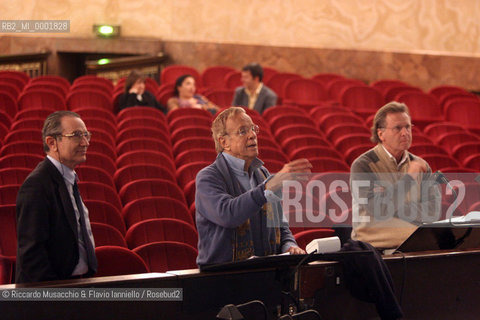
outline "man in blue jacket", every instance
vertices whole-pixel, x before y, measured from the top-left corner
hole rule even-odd
[[[301,254],[305,253],[296,243],[282,214],[280,199],[273,193],[281,188],[283,180],[292,179],[292,173],[310,173],[311,165],[307,159],[296,160],[285,165],[280,172],[272,177],[257,157],[258,153],[257,136],[259,129],[241,107],[231,107],[217,116],[212,125],[212,131],[218,155],[216,161],[199,172],[196,179],[196,220],[199,236],[197,264],[201,266],[209,264],[244,260],[252,256],[262,256],[282,253]]]

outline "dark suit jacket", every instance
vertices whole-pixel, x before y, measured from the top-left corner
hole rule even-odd
[[[277,101],[277,95],[270,89],[264,85],[260,91],[256,101],[254,105],[254,109],[261,114],[262,114],[264,110],[268,108],[276,105]],[[232,104],[234,106],[244,106],[248,107],[249,98],[246,92],[244,87],[239,87],[235,89],[235,93],[234,98]]]
[[[141,106],[147,106],[156,108],[165,113],[166,113],[166,108],[164,107],[158,102],[153,94],[147,91],[145,91],[142,96],[142,101],[138,100],[136,94],[127,94],[125,93],[119,96],[118,103],[118,110],[122,110],[128,107]]]
[[[77,224],[73,205],[63,177],[51,161],[47,158],[35,168],[22,185],[18,193],[16,206],[17,222],[17,240],[16,283],[69,279],[79,259]]]

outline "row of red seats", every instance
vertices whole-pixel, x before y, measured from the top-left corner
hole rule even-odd
[[[437,120],[452,119],[459,115],[451,109],[457,109],[459,104],[463,104],[468,100],[474,104],[478,104],[478,98],[474,95],[461,88],[452,86],[438,86],[425,93],[419,88],[397,80],[381,80],[374,82],[369,86],[358,80],[344,77],[338,74],[318,74],[309,79],[305,79],[301,75],[293,73],[282,73],[270,68],[266,68],[266,76],[263,81],[279,95],[279,104],[296,105],[308,110],[321,102],[329,104],[340,104],[348,107],[364,117],[371,115],[386,102],[394,100],[406,102],[412,110],[412,117],[420,125]],[[174,81],[180,74],[192,74],[201,88],[205,73],[216,81],[207,80],[203,86],[209,88],[215,88],[218,97],[223,94],[226,98],[219,98],[221,106],[228,105],[231,100],[234,88],[240,84],[240,72],[229,67],[219,66],[207,68],[201,76],[194,68],[179,65],[166,67],[162,73],[162,84],[157,91],[157,97],[165,102],[168,97],[167,91],[172,91]],[[469,120],[466,115],[453,121]],[[439,114],[438,109],[440,105],[445,115]],[[451,100],[457,100],[450,108],[446,106],[452,104]],[[233,78],[237,79],[236,83],[228,80]]]
[[[192,217],[188,211],[183,193],[174,181],[152,180],[144,181],[134,179],[131,171],[122,176],[127,170],[120,172],[112,177],[110,173],[98,167],[85,165],[76,169],[81,179],[86,178],[85,182],[79,182],[81,191],[87,205],[91,209],[90,214],[92,221],[92,227],[99,246],[118,244],[123,247],[127,239],[137,239],[133,237],[127,238],[125,224],[130,227],[128,231],[133,235],[137,234],[144,235],[149,228],[144,226],[145,220],[152,218],[178,218],[185,222],[178,221],[176,225],[188,225],[190,230],[193,230],[193,235],[190,235],[190,247],[192,243],[191,238],[196,239],[196,233]],[[5,194],[10,191],[10,201],[14,201],[19,185],[0,186],[1,203],[7,203]],[[112,185],[114,180],[121,187],[121,177],[127,177],[125,181],[125,188],[120,191],[121,199]],[[152,177],[153,169],[146,171],[146,165],[136,165],[137,169],[141,169],[144,177]],[[168,192],[167,197],[157,197],[143,198],[143,196],[152,195],[155,191]],[[190,267],[195,267],[196,252],[190,260]],[[126,164],[124,168],[131,169],[128,158],[124,156],[123,160]],[[176,192],[181,200],[174,199],[171,194]],[[105,158],[104,161],[110,160],[102,154],[98,154],[98,158]],[[158,232],[153,239],[162,241],[167,239],[158,239]],[[178,231],[175,239],[168,238],[168,241],[178,240]],[[151,182],[156,183],[155,187],[146,185]],[[161,270],[150,267],[149,270],[166,271]],[[124,202],[125,207],[122,207],[121,198]],[[107,181],[101,184],[97,181]],[[142,189],[142,182],[146,186]],[[154,167],[158,170],[163,167]],[[29,169],[22,170],[28,173]],[[89,153],[89,159],[93,158]],[[161,182],[165,185],[157,185]],[[130,178],[132,183],[128,184]],[[128,244],[132,245],[131,240]],[[168,159],[165,155],[164,159]]]
[[[165,272],[171,270],[176,270],[196,268],[195,260],[198,253],[196,249],[186,244],[172,241],[161,241],[146,244],[131,250],[121,246],[105,246],[97,247],[95,251],[98,261],[98,270],[96,276],[106,276],[143,273],[150,272]],[[332,236],[335,232],[330,229],[315,229],[298,233],[295,237],[298,245],[304,248],[311,241],[318,238]]]
[[[240,79],[240,71],[230,67],[224,66],[214,66],[206,68],[201,74],[194,68],[188,66],[178,65],[172,65],[163,69],[161,75],[161,85],[171,86],[180,75],[187,74],[191,74],[196,80],[198,87],[215,88],[225,88],[232,89],[241,84]],[[19,72],[4,71],[0,73],[0,83],[7,83],[6,86],[13,87],[19,91],[11,93],[17,97],[25,85],[41,83],[43,84],[52,83],[62,88],[58,89],[49,89],[63,91],[64,95],[68,92],[70,85],[65,79],[57,76],[40,76],[31,80],[26,74]],[[319,83],[327,89],[329,98],[338,98],[340,92],[346,87],[341,83],[350,83],[356,85],[360,85],[365,84],[358,80],[345,77],[339,74],[323,73],[312,76],[312,79]],[[371,87],[378,89],[387,101],[393,100],[396,94],[410,90],[419,92],[421,89],[404,82],[397,80],[380,80],[372,83]],[[301,75],[294,73],[282,73],[272,68],[264,67],[264,82],[271,85],[278,93],[280,97],[284,96],[283,86],[287,80],[298,79],[302,79]],[[95,88],[111,93],[122,91],[125,80],[125,78],[121,78],[114,87],[111,81],[93,76],[82,76],[75,80],[73,86],[81,85],[85,86],[89,83],[96,83]],[[439,86],[432,89],[428,92],[437,97],[443,105],[443,95],[447,93],[456,93],[457,97],[462,96],[468,97],[473,95],[461,88],[453,86]],[[147,88],[154,93],[161,89],[153,79],[147,78],[146,83]],[[227,81],[230,74],[235,81]],[[275,81],[270,82],[271,78],[278,75]],[[332,85],[335,81],[336,85]]]
[[[254,120],[256,122],[260,122],[260,120],[261,118]],[[267,130],[266,132],[268,132]],[[260,140],[260,137],[259,138]]]
[[[296,107],[279,107],[266,110],[263,116],[269,122],[277,140],[292,159],[296,156],[305,156],[314,152],[314,148],[331,149],[323,154],[335,157],[340,153],[345,161],[349,164],[359,155],[373,146],[369,139],[370,131],[360,117],[347,108],[337,107],[316,107],[308,114]],[[421,130],[417,125],[413,129],[413,145],[421,144],[438,145],[436,153],[452,158],[451,167],[466,167],[464,171],[474,170],[478,169],[474,155],[478,150],[480,139],[477,135],[454,123],[440,122],[434,122]],[[433,151],[436,146],[428,150],[424,148],[413,148],[418,155],[423,156],[428,151]],[[446,168],[445,165],[439,164],[441,168]],[[466,160],[467,154],[472,159]]]
[[[197,255],[196,243],[197,235],[195,230],[189,225],[179,220],[162,218],[149,220],[128,231],[126,238],[131,249],[127,248],[124,238],[117,230],[106,224],[95,222],[91,223],[96,245],[96,253],[98,261],[98,272],[95,276],[105,276],[151,272],[165,272],[169,270],[196,268],[195,260]],[[13,279],[16,254],[15,205],[0,205],[0,217],[1,221],[0,228],[0,284],[10,283]]]
[[[454,167],[456,166],[451,166],[450,164],[450,167]],[[261,120],[259,119],[258,119],[256,120]],[[254,114],[254,113],[253,112],[253,114]],[[258,117],[258,116],[257,115],[257,117]],[[267,130],[267,132],[268,132],[268,131]],[[433,168],[433,165],[432,166]],[[98,179],[97,178],[97,180],[98,180]]]
[[[377,81],[368,86],[358,80],[346,78],[340,75],[328,74],[319,74],[309,79],[304,79],[300,75],[292,73],[280,73],[275,70],[267,68],[269,77],[265,79],[266,84],[273,88],[279,94],[280,102],[285,98],[285,104],[293,104],[310,109],[321,102],[338,104],[339,103],[350,108],[361,115],[367,116],[372,114],[385,102],[393,99],[404,101],[412,108],[412,116],[421,126],[426,122],[440,119],[436,102],[440,101],[445,111],[445,117],[449,119],[457,116],[456,121],[466,121],[471,117],[465,116],[458,118],[458,112],[448,110],[457,108],[458,103],[464,105],[468,99],[471,105],[478,102],[477,97],[461,88],[450,86],[441,86],[431,89],[428,94],[422,92],[420,88],[395,80],[383,80]],[[223,79],[224,75],[235,72],[238,76],[239,72],[229,67],[220,66],[207,68],[201,76],[210,79],[206,88],[212,88],[216,90],[213,101],[222,106],[229,105],[234,92],[229,87],[230,91],[220,92],[224,88]],[[200,75],[192,67],[178,66],[171,66],[164,69],[162,73],[162,86],[169,86],[167,91],[173,90],[172,83],[175,77],[184,72],[190,72],[200,79]],[[77,78],[72,87],[87,88],[88,83],[96,83],[92,86],[92,90],[103,87],[104,92],[111,93],[109,89],[114,86],[108,80],[91,76]],[[155,89],[156,82],[150,79],[149,86],[152,90],[157,90],[157,97],[160,97],[162,90],[167,87]],[[445,104],[449,104],[452,97],[457,102],[453,107],[447,108]],[[123,83],[121,80],[115,89],[117,93],[121,92]],[[165,103],[169,96],[164,96],[161,100]],[[86,100],[88,95],[84,94],[82,99]]]
[[[115,126],[115,117],[108,122],[108,111],[99,118],[100,112],[93,108],[80,108],[78,110],[94,133],[94,139],[90,151],[104,153],[115,159],[117,154],[123,154],[131,150],[131,145],[138,144],[151,144],[150,149],[169,149],[168,145],[159,141],[155,143],[149,140],[159,136],[164,140],[168,140],[171,131],[172,139],[176,142],[187,135],[193,135],[204,138],[206,148],[210,134],[208,127],[211,120],[206,112],[202,113],[204,117],[196,119],[183,115],[174,119],[170,126],[162,123],[162,114],[153,109],[148,111],[156,114],[146,119],[135,118],[129,119],[124,119]],[[362,125],[361,118],[352,113],[349,109],[337,107],[318,107],[311,111],[314,120],[319,116],[317,128],[304,113],[299,113],[300,109],[292,107],[279,107],[265,111],[265,118],[271,120],[269,115],[275,115],[276,119],[272,123],[272,130],[280,144],[285,144],[287,154],[291,157],[298,156],[289,147],[299,144],[290,133],[315,135],[316,129],[320,129],[325,134],[327,142],[334,146],[335,150],[343,153],[348,164],[360,153],[362,145],[364,151],[370,144],[368,129]],[[453,155],[453,147],[457,147],[460,142],[472,142],[473,145],[478,136],[465,131],[460,125],[444,125],[440,123],[433,123],[425,128],[428,136],[434,132],[441,132],[443,136],[437,140]],[[39,117],[19,120],[12,125],[13,130],[5,140],[9,143],[13,142],[15,136],[21,133],[31,136],[26,140],[37,141],[35,151],[40,150],[40,144],[28,127],[33,126],[41,127],[43,119]],[[268,156],[270,147],[274,148],[279,145],[270,142],[272,137],[261,133],[259,139],[264,147],[263,154],[268,158],[274,158]],[[9,145],[0,154],[4,155],[21,151],[17,145]],[[179,157],[177,164],[183,164],[189,161],[190,153],[186,152]],[[422,137],[417,129],[414,141],[430,142],[428,138]],[[265,129],[267,125],[258,114],[252,113],[256,115],[256,120]],[[121,141],[115,148],[109,147],[107,142],[114,140]],[[329,144],[317,138],[317,147]],[[214,156],[213,152],[209,150],[209,158],[201,160],[210,161]],[[352,154],[348,153],[350,146],[355,146],[356,150]],[[114,135],[117,127],[121,128],[120,135]],[[287,158],[281,155],[276,158],[283,161]],[[141,125],[151,127],[150,129],[140,128]],[[152,136],[145,139],[145,132]],[[110,139],[103,138],[110,133]],[[451,132],[446,132],[447,128],[452,128]],[[289,116],[288,113],[295,113],[295,116]],[[267,134],[270,130],[261,130]],[[140,140],[143,136],[142,141],[133,140],[135,138]],[[350,123],[348,127],[343,124]],[[29,144],[33,146],[34,142]]]
[[[334,146],[330,153],[333,157],[338,156],[339,151],[344,154],[348,164],[363,151],[370,147],[368,128],[361,125],[360,119],[347,109],[343,108],[335,108],[336,112],[328,113],[325,108],[318,108],[311,113],[315,117],[320,109],[323,115],[318,121],[318,127],[299,109],[292,107],[280,107],[265,111],[265,118],[271,122],[276,141],[275,142],[266,123],[256,112],[248,111],[256,117],[255,122],[261,123],[263,129],[259,136],[262,158],[280,161],[274,165],[275,169],[281,168],[281,163],[291,158],[306,156],[314,157],[315,150],[308,145],[315,142],[316,148]],[[124,131],[126,140],[117,145],[116,150],[108,146],[104,139],[92,140],[91,152],[93,158],[98,157],[97,152],[107,154],[111,159],[115,159],[117,154],[122,154],[121,163],[132,161],[134,154],[125,155],[129,151],[133,151],[132,147],[140,147],[155,151],[162,150],[171,155],[170,147],[163,141],[169,137],[169,131],[173,130],[174,141],[184,138],[189,135],[201,138],[207,148],[212,147],[212,142],[207,142],[210,135],[208,127],[211,121],[209,113],[198,110],[202,116],[204,122],[194,127],[188,127],[192,122],[192,118],[187,116],[176,117],[172,122],[170,128],[166,125],[161,125],[162,120],[147,118],[152,121],[152,130],[160,136],[149,139],[145,139],[143,131],[148,130],[135,125],[148,125],[146,119],[135,118],[131,119],[124,119],[118,124],[129,123],[134,127]],[[467,139],[473,146],[478,139],[476,135],[467,132],[459,126],[452,126],[454,131],[444,133],[438,140],[453,156],[454,150],[447,147],[456,147]],[[109,141],[114,140],[115,126],[113,120],[108,125],[108,121],[84,116],[88,126],[94,131],[101,130],[111,133]],[[188,149],[180,155],[175,151],[176,164],[178,166],[194,160],[209,161],[213,160],[215,155],[212,148],[198,154],[205,157],[201,159],[195,158]],[[9,144],[2,150],[1,155],[22,151],[19,144]],[[428,134],[443,131],[448,127],[441,124],[432,124],[425,130]],[[415,142],[428,143],[432,141],[421,134],[421,131],[415,131]],[[104,167],[113,175],[117,167],[111,161],[105,160]],[[40,151],[41,144],[36,138],[36,142],[25,142],[23,147],[36,146],[32,151]],[[316,138],[305,145],[301,145],[304,139],[296,139],[298,134]],[[278,149],[279,143],[286,148],[286,154],[275,152],[274,148]],[[176,146],[178,151],[181,146],[191,146],[192,142],[185,140]],[[40,127],[43,119],[38,119],[30,119]],[[154,109],[143,108],[155,113],[162,114]],[[30,129],[19,133],[33,134]],[[9,138],[18,133],[14,129]],[[175,131],[179,134],[179,139],[175,139]],[[182,127],[183,121],[187,122],[187,127]],[[166,163],[173,163],[167,159]],[[28,140],[34,140],[33,136]],[[155,138],[159,141],[154,142]]]
[[[161,161],[162,165],[173,163],[172,159],[166,155],[156,151],[149,151],[144,153],[140,151],[133,151],[124,153],[117,163],[119,170],[117,171],[110,158],[110,166],[104,164],[109,162],[102,154],[97,154],[94,152],[88,156],[89,160],[96,157],[101,158],[105,161],[96,166],[90,166],[88,163],[77,168],[77,172],[82,180],[91,181],[96,182],[80,182],[80,188],[84,189],[84,198],[97,197],[97,200],[84,200],[87,202],[94,201],[88,205],[98,208],[99,204],[103,200],[107,203],[112,203],[115,211],[120,211],[122,207],[121,198],[126,206],[124,215],[129,226],[134,224],[136,217],[131,212],[141,213],[140,208],[146,204],[138,202],[129,204],[129,200],[134,200],[138,198],[141,187],[138,183],[131,184],[122,189],[121,188],[129,182],[140,182],[138,181],[129,181],[138,178],[151,178],[155,174],[154,170],[160,170],[164,168],[158,166],[159,156]],[[187,209],[182,190],[176,185],[174,173],[169,175],[170,181],[153,181],[157,184],[154,190],[167,191],[171,193],[175,191],[179,199],[150,199],[150,205],[154,204],[158,207],[168,209],[166,202],[172,203],[181,208],[177,210],[171,209],[165,214],[160,215],[161,210],[153,210],[155,214],[158,211],[158,217],[164,217],[169,214],[173,215],[177,211],[183,213],[182,219],[187,221],[193,225],[193,220]],[[23,174],[19,175],[18,170],[14,170],[18,179],[17,183],[21,183],[30,169],[19,169]],[[147,165],[138,165],[138,160],[144,160],[157,161],[157,166],[152,168]],[[123,222],[111,223],[116,225],[118,229],[124,233],[125,227]],[[5,180],[12,176],[12,169],[5,169]],[[120,189],[120,199],[115,193],[115,185]],[[149,111],[156,112],[156,110],[147,108],[139,108],[145,112]],[[133,110],[136,117],[142,112],[137,109]],[[109,209],[95,210],[103,214]],[[125,111],[118,117],[120,118],[125,115],[129,111]],[[102,181],[107,187],[99,185],[98,181]],[[173,164],[169,166],[172,172],[175,168]],[[159,186],[158,183],[168,183],[168,185]],[[99,195],[103,195],[106,199],[98,199]],[[12,194],[12,200],[13,202],[16,190]],[[110,222],[116,220],[110,215]],[[96,144],[92,138],[92,146]],[[12,181],[4,181],[4,183],[12,183]],[[151,216],[147,218],[153,218],[156,216]],[[145,181],[147,184],[152,181]],[[109,167],[114,168],[109,171]],[[170,174],[167,170],[166,175]],[[134,176],[140,174],[143,176]],[[6,202],[5,198],[2,203]],[[142,127],[138,130],[142,131]],[[32,163],[32,167],[36,164]]]
[[[121,210],[127,224],[132,227],[126,235],[144,235],[146,230],[153,230],[146,228],[146,219],[160,217],[164,219],[168,217],[182,218],[190,223],[178,221],[176,225],[188,225],[193,232],[189,237],[190,241],[197,237],[192,218],[188,212],[182,192],[175,183],[161,180],[149,181],[136,180],[121,190],[120,194],[125,203],[125,207],[121,209],[121,204],[114,189],[96,182],[79,182],[80,188],[85,199],[95,199],[86,201],[88,207],[92,209],[90,216],[93,221],[106,212],[117,212]],[[147,260],[148,271],[164,272],[173,268],[182,269],[195,267],[196,249],[190,245],[181,243],[157,242],[151,243],[151,236],[148,243],[143,244],[133,250]],[[107,224],[92,222],[92,229],[97,240],[97,246],[102,246],[98,249],[99,261],[99,275],[125,274],[126,270],[119,270],[111,261],[120,262],[116,259],[102,260],[105,249],[104,245],[113,245],[126,247],[122,232]],[[175,189],[183,202],[170,197],[143,198],[141,182],[167,183],[167,185],[148,186],[146,191],[167,191],[171,194]],[[82,177],[89,172],[94,173],[100,169],[83,166],[78,168],[78,174]],[[108,254],[120,251],[127,255],[128,250],[111,247]],[[121,217],[115,224],[121,230],[126,228]],[[115,214],[99,218],[111,222],[115,221]],[[145,176],[151,176],[152,170],[146,172],[144,164],[136,169],[142,169]],[[169,248],[176,251],[176,255],[161,255]],[[159,234],[155,231],[153,240],[164,240],[168,239],[158,239]],[[167,240],[180,240],[177,226],[176,238]],[[98,182],[98,175],[91,179]],[[116,268],[115,272],[111,271],[112,266]],[[183,259],[178,258],[183,252]],[[96,210],[101,206],[103,210]],[[8,185],[1,188],[7,189]],[[133,240],[139,240],[131,236]],[[133,167],[128,165],[124,168]],[[117,218],[121,215],[117,213]],[[135,224],[136,220],[140,223]],[[140,272],[136,269],[135,273]]]
[[[99,195],[97,194],[105,193],[106,188],[103,188],[102,192],[99,192],[99,184],[94,182],[90,183],[86,182],[88,183],[81,182],[80,185],[81,190],[82,188],[82,192],[88,199],[91,194]],[[118,201],[115,201],[115,197],[112,193],[112,198],[107,198],[105,202],[110,202],[115,204],[113,205],[118,207],[120,206]],[[81,166],[78,171],[79,171],[79,175],[85,174],[84,173],[88,167],[83,168]],[[109,230],[103,225],[99,225],[101,226],[100,230],[102,230],[105,234],[105,230]],[[99,231],[96,229],[100,226],[94,225],[96,235]],[[109,239],[115,236],[112,236],[110,232],[107,238]],[[88,207],[92,207],[92,203],[88,203]],[[167,210],[168,212],[172,212],[174,210]],[[100,202],[102,200],[96,200],[96,202]],[[96,218],[94,217],[93,216],[92,221]],[[90,201],[91,200],[86,200],[86,202]],[[136,190],[139,188],[133,188]],[[163,208],[166,205],[162,205]],[[141,212],[145,211],[146,210],[142,210]],[[16,191],[12,193],[16,193]],[[102,239],[101,236],[100,239]],[[118,231],[117,234],[119,233]],[[121,235],[120,238],[121,240]],[[101,243],[103,242],[98,242]]]
[[[113,84],[108,80],[103,78],[92,76],[86,76],[77,78],[71,86],[66,79],[56,76],[41,76],[36,78],[30,79],[25,83],[19,82],[15,82],[8,83],[0,82],[0,99],[2,103],[2,109],[12,122],[17,112],[18,111],[35,108],[40,108],[52,110],[74,109],[80,106],[88,105],[100,107],[109,110],[113,110],[112,97],[112,92]],[[0,79],[8,80],[15,79],[11,73],[0,73]]]

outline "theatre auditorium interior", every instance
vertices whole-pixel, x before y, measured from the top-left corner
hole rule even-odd
[[[0,319],[444,319],[478,319],[480,315],[480,82],[480,4],[474,0],[377,0],[151,1],[8,0],[0,2]],[[304,188],[311,179],[324,184],[313,197],[283,210],[292,235],[301,249],[314,242],[321,250],[322,239],[341,240],[337,249],[300,254],[274,255],[197,266],[200,230],[195,206],[197,173],[217,160],[211,124],[221,112],[230,108],[241,86],[249,96],[242,107],[255,125],[247,134],[257,133],[258,157],[273,175],[294,159],[309,159],[312,174],[298,182]],[[16,283],[18,205],[17,196],[24,181],[45,157],[42,129],[47,116],[61,109],[78,113],[91,136],[85,161],[75,167],[81,197],[88,212],[98,266],[94,276],[74,276],[63,280]],[[349,178],[353,161],[377,145],[370,140],[377,110],[393,100],[408,106],[412,127],[380,127],[379,131],[398,128],[401,133],[411,130],[410,153],[425,160],[439,181],[435,186],[441,196],[439,225],[420,223],[400,247],[388,253],[381,248],[349,251],[339,246],[352,242],[353,188]],[[138,104],[124,105],[132,72],[137,72],[155,106],[142,104],[147,100],[137,93]],[[260,101],[261,88],[269,88],[277,95],[275,104],[259,110],[247,101]],[[178,79],[185,74],[194,82],[192,96],[182,102]],[[389,292],[402,312],[388,317]],[[386,286],[371,285],[380,272],[388,280]],[[262,77],[255,77],[246,65],[261,65]],[[248,79],[259,79],[262,86],[248,92]],[[368,269],[374,255],[381,271]],[[90,139],[85,132],[67,138]]]

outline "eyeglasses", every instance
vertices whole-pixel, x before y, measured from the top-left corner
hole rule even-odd
[[[70,138],[74,140],[76,142],[81,142],[83,138],[86,138],[87,142],[90,142],[91,136],[92,135],[91,133],[87,131],[85,132],[79,131],[75,131],[75,132],[68,134],[57,134],[57,136],[60,136]]]
[[[257,125],[252,125],[251,127],[245,126],[240,128],[235,134],[241,137],[245,136],[245,135],[251,131],[252,131],[256,134],[260,133],[259,132],[259,126]],[[227,132],[226,135],[229,135]]]
[[[398,125],[394,127],[390,128],[385,128],[387,127],[380,128],[382,129],[386,129],[391,130],[396,134],[400,133],[404,128],[409,132],[411,131],[414,126],[413,124],[407,124],[409,125],[402,126]]]

